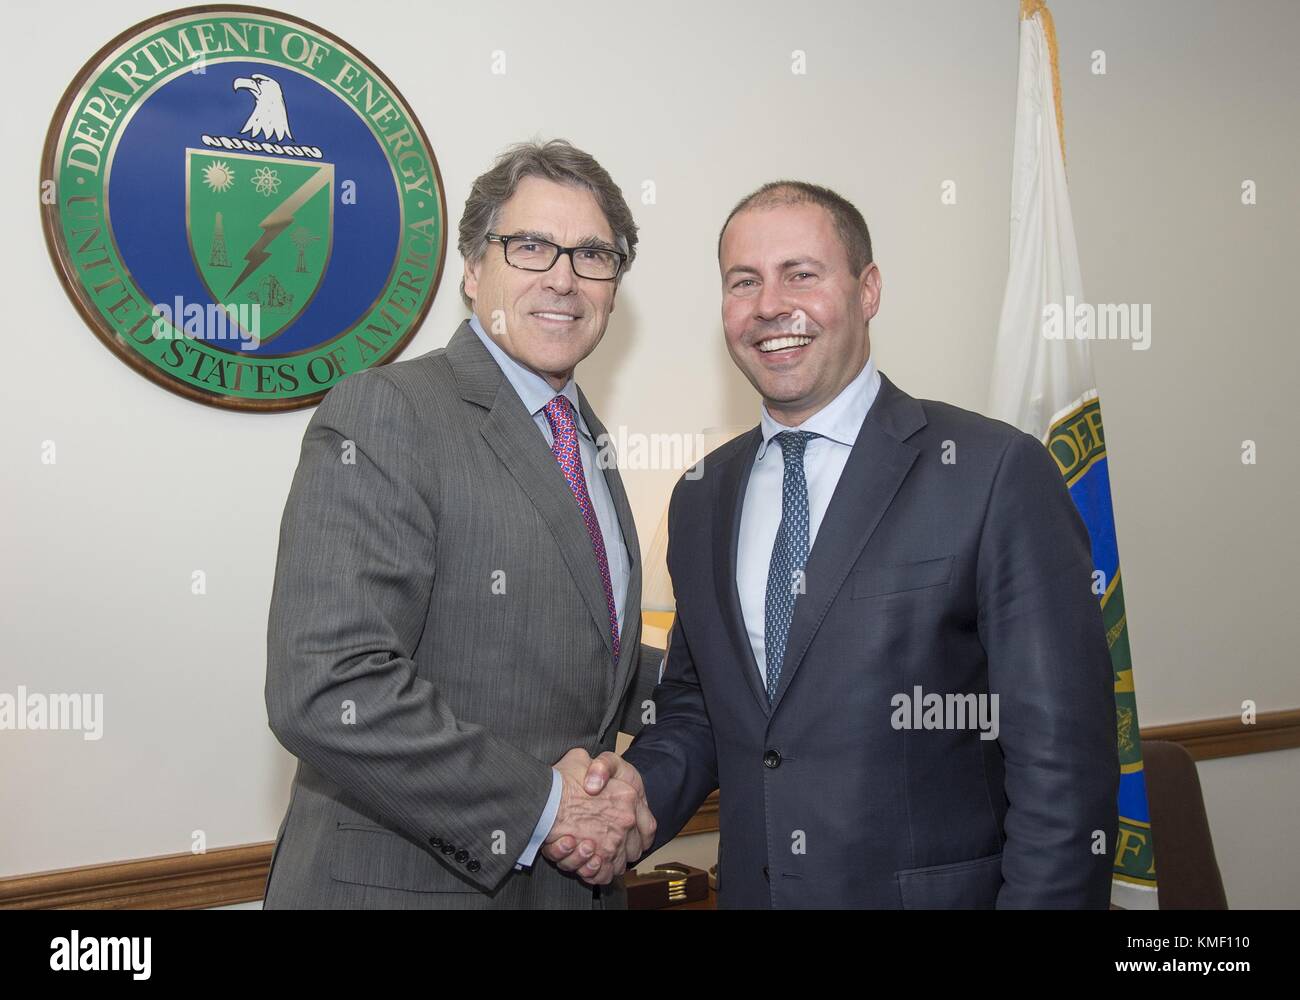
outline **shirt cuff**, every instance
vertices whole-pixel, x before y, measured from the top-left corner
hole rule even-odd
[[[550,796],[529,842],[516,862],[516,869],[531,866],[542,843],[554,824],[560,803],[563,785],[560,773],[553,767],[552,772],[553,779]]]

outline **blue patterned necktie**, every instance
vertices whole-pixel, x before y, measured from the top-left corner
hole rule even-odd
[[[771,557],[766,592],[764,642],[769,703],[774,699],[786,650],[796,597],[804,591],[803,571],[809,554],[809,500],[803,460],[808,440],[819,435],[805,431],[787,431],[775,435],[774,439],[781,447],[784,463],[781,518]]]

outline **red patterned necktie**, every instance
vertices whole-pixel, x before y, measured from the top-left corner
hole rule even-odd
[[[619,658],[620,646],[616,607],[606,551],[600,527],[588,491],[579,449],[577,428],[569,400],[564,395],[557,395],[543,408],[553,434],[552,449],[576,502],[590,537],[597,561],[609,616],[614,659]]]

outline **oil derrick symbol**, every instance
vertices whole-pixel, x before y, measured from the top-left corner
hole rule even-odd
[[[305,253],[307,248],[310,244],[319,240],[319,236],[313,235],[304,227],[300,226],[290,237],[298,249],[297,260],[295,271],[299,273],[306,273]]]
[[[210,251],[209,266],[216,267],[229,267],[230,265],[227,253],[221,212],[216,212],[215,217],[215,226]]]

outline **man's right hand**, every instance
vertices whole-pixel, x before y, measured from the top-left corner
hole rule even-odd
[[[639,775],[629,764],[621,773],[611,774],[598,767],[589,777],[588,770],[593,762],[585,750],[576,747],[554,765],[562,779],[562,795],[555,821],[544,842],[543,852],[560,870],[577,874],[591,885],[607,884],[641,856],[653,841],[655,822],[648,809]]]

